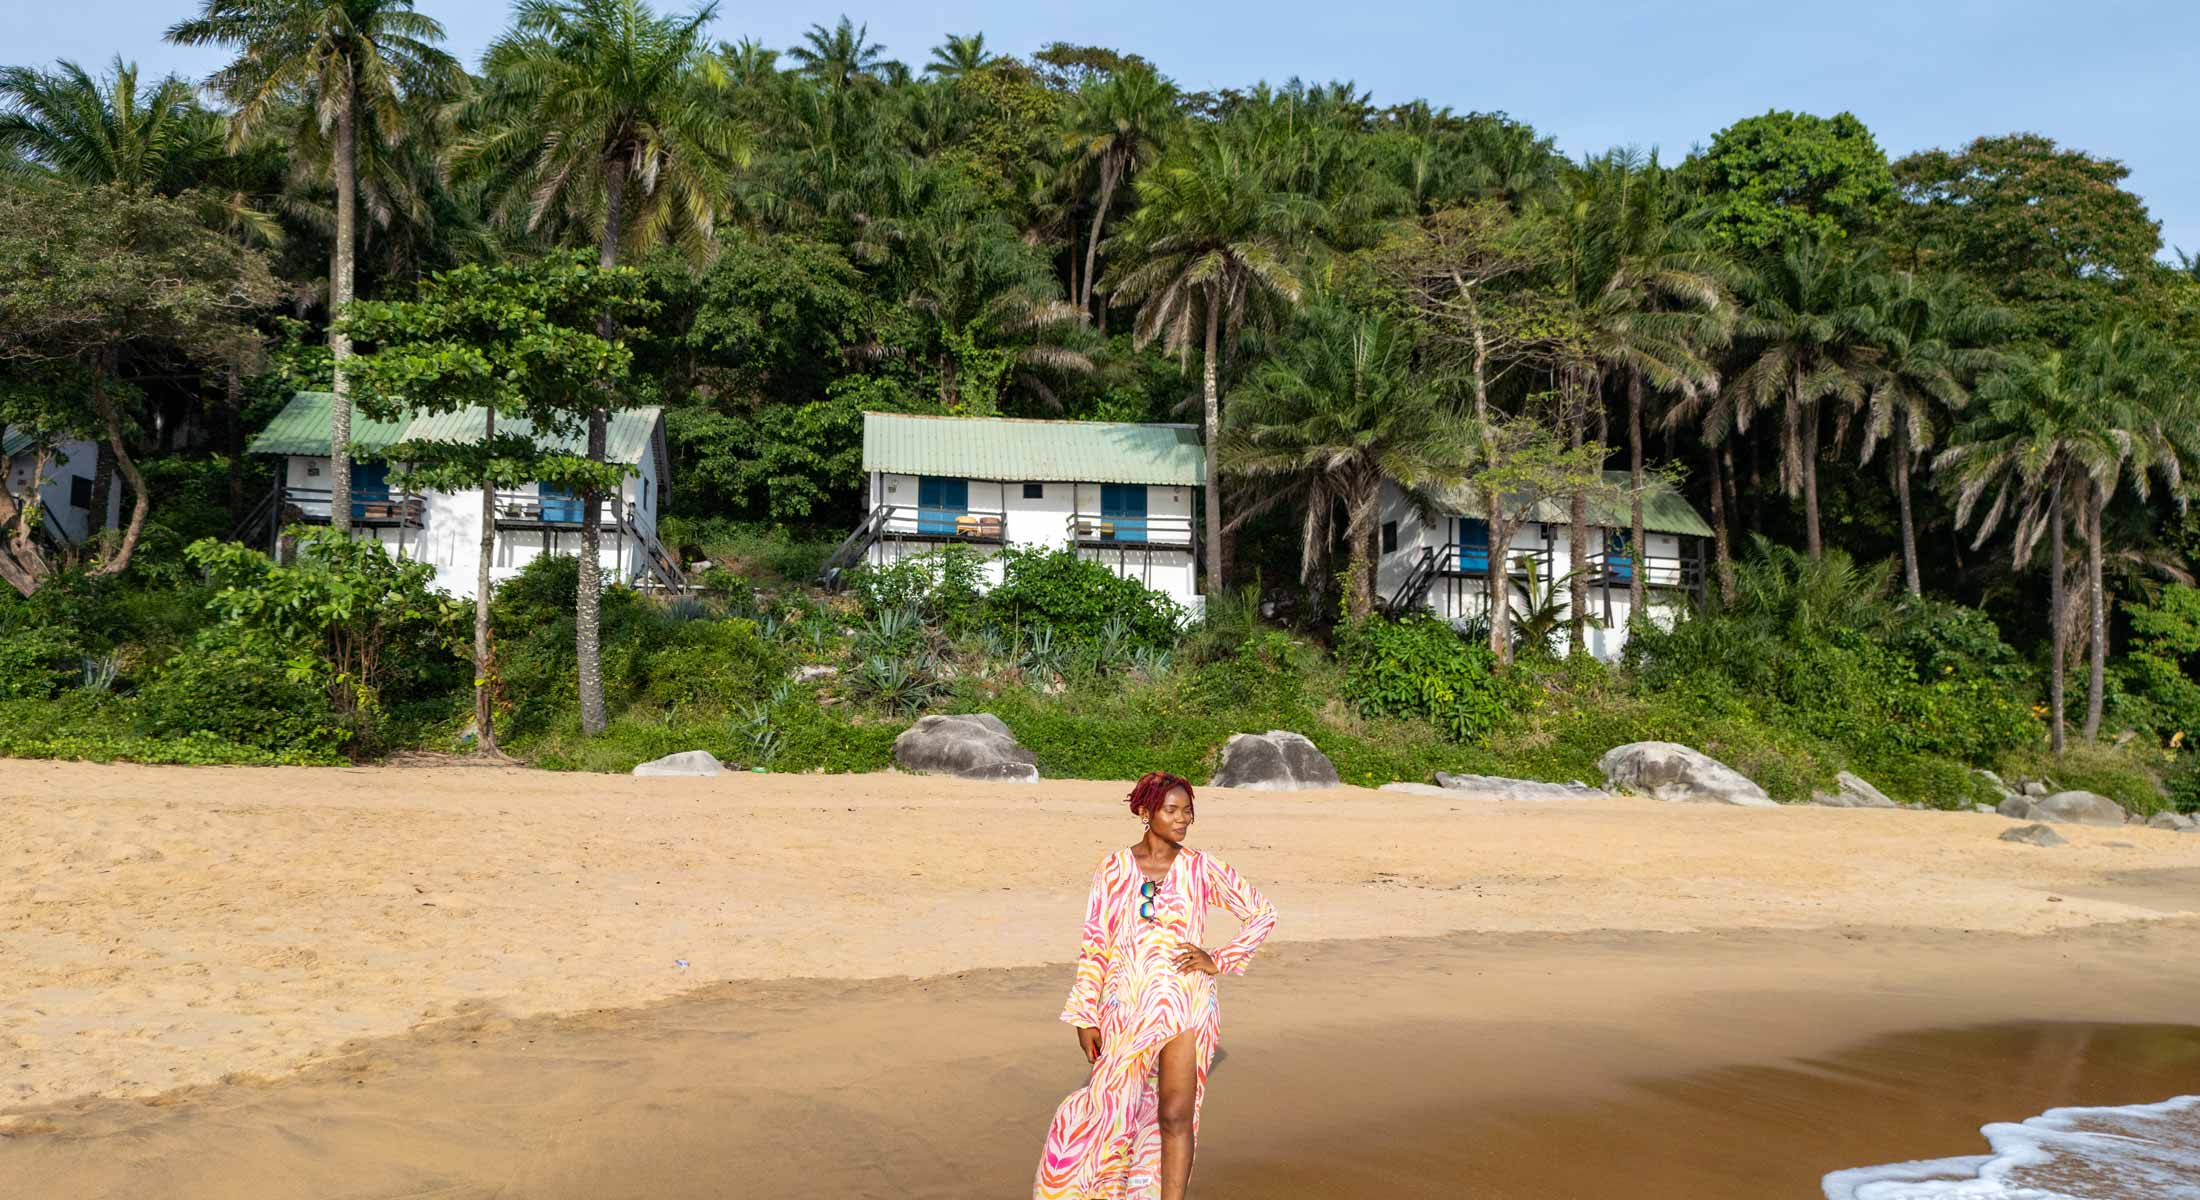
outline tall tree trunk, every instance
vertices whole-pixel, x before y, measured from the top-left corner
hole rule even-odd
[[[2089,742],[2096,740],[2102,723],[2105,692],[2105,667],[2107,647],[2106,600],[2104,578],[2104,539],[2102,522],[2106,499],[2095,487],[2084,517],[2088,544],[2087,580],[2090,626],[2090,656],[2087,707],[2082,736]]]
[[[2049,693],[2050,740],[2052,753],[2059,757],[2065,748],[2065,704],[2066,628],[2064,620],[2065,582],[2062,495],[2062,482],[2058,479],[2051,487],[2049,506],[2051,645]]]
[[[1490,534],[1485,573],[1485,588],[1489,630],[1489,648],[1501,664],[1511,662],[1509,555],[1509,543],[1512,535],[1498,488],[1484,488],[1486,523]],[[1461,294],[1471,313],[1474,417],[1482,432],[1485,468],[1494,466],[1497,455],[1496,432],[1490,422],[1487,378],[1489,355],[1487,333],[1471,291],[1462,285]]]
[[[1763,460],[1763,437],[1751,437],[1749,441],[1749,488],[1751,492],[1751,511],[1749,519],[1749,532],[1760,534],[1766,530],[1764,473]]]
[[[1096,272],[1098,246],[1101,239],[1103,228],[1121,172],[1111,152],[1102,159],[1100,186],[1095,215],[1092,220],[1084,262],[1081,293],[1077,296],[1080,309],[1090,314]]]
[[[1223,584],[1221,491],[1218,456],[1220,413],[1217,360],[1219,337],[1219,297],[1212,288],[1207,300],[1203,356],[1203,376],[1205,463],[1207,492],[1205,510],[1206,554],[1208,578],[1205,594],[1211,597],[1222,594]]]
[[[1911,458],[1906,429],[1898,422],[1895,431],[1894,459],[1893,464],[1897,496],[1906,588],[1911,597],[1921,596],[1921,576],[1917,550],[1911,491],[1910,466]]]
[[[115,471],[113,449],[104,438],[96,443],[90,513],[87,519],[87,528],[91,535],[87,540],[101,558],[111,552],[115,536],[115,523],[108,519],[112,507]]]
[[[244,403],[241,366],[234,359],[227,365],[226,376],[227,405],[224,426],[224,440],[227,459],[226,479],[227,505],[230,520],[235,521],[244,515],[243,463],[246,451],[246,441],[243,429],[242,412]]]
[[[1375,572],[1379,554],[1378,523],[1382,479],[1379,473],[1369,469],[1353,478],[1346,504],[1350,586],[1346,600],[1348,619],[1355,621],[1365,621],[1374,612],[1377,595]]]
[[[1809,557],[1814,561],[1819,560],[1823,553],[1818,486],[1819,428],[1818,406],[1814,403],[1803,408],[1802,483],[1805,506],[1806,528],[1806,540]]]
[[[352,341],[341,325],[353,298],[356,243],[356,92],[348,80],[335,120],[334,169],[336,193],[336,228],[330,280],[330,348],[333,361],[333,394],[330,435],[331,473],[330,521],[337,533],[348,535],[351,528],[351,461],[349,457],[352,423],[352,411],[347,363],[352,354]]]
[[[117,469],[128,487],[132,498],[132,511],[119,542],[109,551],[103,546],[102,559],[89,573],[95,575],[115,575],[126,569],[141,535],[149,507],[149,502],[143,480],[124,446],[119,414],[113,405],[107,384],[114,368],[115,353],[110,349],[99,353],[91,375],[91,393],[95,408],[102,420]]]
[[[496,670],[491,643],[490,613],[496,525],[495,514],[496,491],[493,482],[484,479],[482,486],[481,527],[474,619],[474,651],[476,750],[481,755],[502,757],[495,733]],[[494,440],[496,412],[493,405],[485,407],[484,442]]]
[[[1645,612],[1647,551],[1643,498],[1644,478],[1643,382],[1640,370],[1630,370],[1629,375],[1630,511],[1630,553],[1629,622],[1641,618]]]
[[[1586,651],[1586,628],[1588,597],[1588,508],[1586,491],[1576,487],[1569,503],[1569,603],[1568,626],[1569,656]],[[1570,373],[1568,410],[1570,445],[1577,450],[1585,445],[1587,418],[1587,396],[1592,386],[1578,371]]]
[[[601,493],[592,487],[584,489],[576,618],[576,645],[581,724],[584,734],[600,733],[608,723],[601,664]],[[599,266],[607,270],[617,265],[629,161],[622,153],[606,158],[606,211],[599,252]],[[587,459],[596,465],[605,462],[610,398],[608,390],[603,404],[590,412],[587,423]],[[599,317],[598,334],[609,339],[614,333],[612,314],[608,310]]]
[[[1728,487],[1731,483],[1731,466],[1722,462],[1727,456],[1724,444],[1716,448],[1707,448],[1711,477],[1712,526],[1718,594],[1722,603],[1731,603],[1733,599],[1733,571],[1727,508]]]
[[[1729,540],[1730,552],[1727,562],[1732,563],[1731,546],[1733,534],[1733,524],[1740,519],[1741,511],[1737,472],[1732,451],[1732,434],[1729,438],[1721,443],[1717,450],[1717,462],[1724,486],[1727,503],[1728,525],[1724,532]]]

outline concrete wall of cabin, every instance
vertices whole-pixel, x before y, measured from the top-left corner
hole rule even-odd
[[[434,587],[456,597],[475,597],[482,529],[482,494],[478,488],[459,492],[421,492],[421,528],[354,525],[354,537],[377,539],[391,555],[425,563],[435,568]],[[500,528],[493,553],[491,577],[493,585],[518,575],[530,563],[546,554],[579,555],[581,534],[577,527],[552,529]],[[649,577],[644,550],[607,521],[603,526],[599,560],[606,582],[631,584]],[[646,453],[638,469],[629,472],[620,484],[620,504],[633,514],[633,524],[650,538],[656,537],[655,463]],[[329,486],[330,460],[324,456],[289,456],[284,469],[286,488],[325,492]],[[521,503],[540,494],[536,485],[508,490]],[[319,519],[327,515],[326,499],[300,506]]]
[[[1440,550],[1454,541],[1452,520],[1460,514],[1436,514],[1435,520],[1423,520],[1395,489],[1386,487],[1381,522],[1397,524],[1396,549],[1378,556],[1377,579],[1379,600],[1386,603],[1405,582],[1425,550]],[[1681,560],[1691,559],[1701,551],[1700,540],[1647,530],[1643,572],[1647,584],[1646,615],[1665,628],[1694,600],[1683,584]],[[1608,583],[1594,582],[1588,591],[1589,618],[1597,623],[1584,631],[1589,651],[1601,660],[1616,660],[1623,651],[1631,610],[1628,582],[1616,579]],[[1528,522],[1511,532],[1510,559],[1533,558],[1540,587],[1546,588],[1572,571],[1570,531],[1566,523]],[[1422,604],[1443,620],[1461,622],[1486,617],[1489,609],[1486,577],[1479,575],[1439,574]],[[1594,561],[1604,551],[1608,529],[1591,525],[1591,578],[1597,577]],[[1529,606],[1531,600],[1523,580],[1510,580],[1515,613]],[[1557,599],[1570,610],[1570,591],[1562,586]]]
[[[1119,541],[1078,547],[1078,553],[1171,598],[1193,612],[1199,611],[1195,560],[1189,546],[1195,529],[1195,487],[1174,485],[1146,485],[1148,543]],[[1089,526],[1100,520],[1102,484],[1028,480],[1039,488],[1039,496],[1025,496],[1026,481],[967,479],[967,509],[973,515],[999,515],[1006,545],[1058,548],[1070,545],[1073,516]],[[919,476],[872,471],[867,492],[866,514],[885,504],[896,508],[880,541],[869,550],[868,561],[877,567],[939,549],[943,542],[909,537],[918,532]],[[982,575],[987,586],[999,584],[1002,574],[991,544],[973,544],[986,558]]]

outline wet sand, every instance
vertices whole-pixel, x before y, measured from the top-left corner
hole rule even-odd
[[[1883,929],[1684,934],[1491,934],[1283,945],[1225,991],[1225,1040],[1206,1111],[1197,1194],[1207,1200],[1260,1197],[1707,1200],[1812,1197],[1827,1170],[1976,1150],[1981,1123],[2022,1118],[2056,1104],[2155,1100],[2200,1084],[2200,1029],[2186,1027],[2200,983],[2200,921],[2167,920],[2039,935],[1942,935]],[[1051,1020],[1065,972],[1050,968],[975,971],[926,980],[736,982],[645,1007],[521,1020],[476,1013],[359,1045],[290,1079],[187,1089],[153,1100],[94,1100],[22,1114],[0,1145],[0,1178],[28,1196],[299,1197],[968,1197],[1024,1195],[1046,1116],[1083,1073],[1068,1030]]]

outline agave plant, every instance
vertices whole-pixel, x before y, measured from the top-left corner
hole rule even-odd
[[[1130,659],[1131,670],[1145,680],[1156,681],[1168,674],[1172,666],[1172,655],[1168,650],[1147,646],[1134,648]]]
[[[923,612],[913,605],[883,610],[860,627],[857,634],[858,653],[865,657],[902,657],[915,650],[924,636]]]
[[[851,689],[860,698],[899,711],[912,713],[924,707],[938,692],[941,685],[918,665],[906,660],[882,656],[868,657],[851,678]]]
[[[1051,627],[1040,626],[1027,630],[1017,657],[1017,664],[1027,675],[1044,680],[1058,680],[1067,673],[1071,658],[1068,647],[1061,645]]]
[[[119,661],[115,654],[109,653],[104,655],[86,656],[81,660],[81,674],[80,689],[87,694],[103,695],[111,692],[119,672]]]
[[[782,738],[775,722],[775,709],[781,695],[790,690],[783,684],[771,701],[750,703],[737,706],[733,726],[735,734],[748,746],[748,760],[752,765],[769,766],[775,758]]]

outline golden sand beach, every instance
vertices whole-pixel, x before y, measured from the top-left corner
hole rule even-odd
[[[1026,1182],[1046,1116],[1083,1067],[1055,1019],[1091,864],[1135,831],[1113,783],[982,784],[896,775],[637,779],[470,767],[332,770],[160,768],[0,761],[0,1067],[0,1196],[966,1196],[1015,1194]],[[2100,1088],[2170,1086],[2145,1069],[2178,1070],[2200,985],[2200,835],[2065,826],[2071,845],[2045,849],[1999,841],[2002,817],[1806,807],[1754,810],[1621,799],[1526,803],[1346,790],[1290,794],[1204,792],[1194,841],[1234,863],[1276,900],[1283,920],[1250,975],[1226,985],[1227,1034],[1201,1146],[1202,1196],[1434,1195],[1472,1175],[1489,1195],[1551,1196],[1551,1140],[1610,1106],[1741,1088],[1806,1112],[1831,1082],[1940,1057],[2003,1072],[2004,1084],[1913,1112],[1794,1124],[1793,1174],[1966,1149],[1969,1129],[2069,1101],[2079,1070],[2038,1067],[2080,1034],[2135,1064]],[[1766,1191],[1663,1191],[1637,1148],[1634,1166],[1573,1154],[1570,1180],[1632,1178],[1643,1195],[1766,1195]],[[1791,1074],[1811,1060],[1882,1063]],[[1708,1168],[1665,1156],[1681,1181]]]

